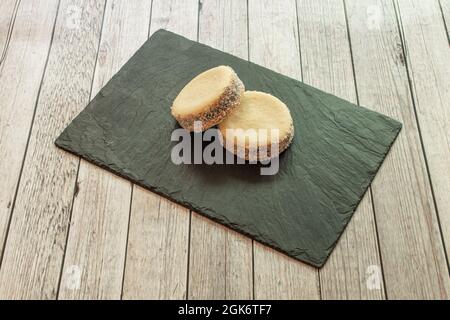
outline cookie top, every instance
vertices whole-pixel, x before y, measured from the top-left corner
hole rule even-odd
[[[189,82],[181,91],[173,102],[172,110],[172,114],[176,116],[183,116],[194,115],[203,112],[215,104],[225,93],[227,89],[232,83],[235,76],[233,69],[227,66],[219,66],[208,70],[198,75]]]
[[[241,102],[234,112],[218,125],[223,137],[227,140],[231,138],[239,145],[246,147],[268,145],[271,143],[278,143],[287,139],[293,134],[293,121],[288,107],[279,99],[269,94],[256,91],[246,91],[241,97]],[[279,134],[276,134],[273,129]],[[235,129],[230,131],[229,129]]]

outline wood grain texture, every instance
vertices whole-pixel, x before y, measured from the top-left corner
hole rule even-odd
[[[64,299],[120,299],[122,292],[122,285],[128,230],[128,224],[132,187],[131,183],[85,161],[81,160],[78,176],[76,193],[73,206],[71,223],[62,276],[59,298]],[[150,19],[151,0],[126,2],[114,0],[107,2],[91,96],[91,100],[97,93],[143,43],[147,39]],[[81,274],[79,286],[73,287],[72,282],[74,266],[78,267]]]
[[[165,29],[179,34],[192,40],[197,40],[198,22],[198,0],[189,0],[185,1],[179,0],[153,0],[152,15],[151,19],[150,34],[152,34],[159,29]]]
[[[121,295],[125,252],[127,238],[130,195],[131,188],[129,183],[117,180],[120,178],[105,176],[104,170],[89,164],[85,164],[84,169],[80,171],[78,176],[79,192],[74,201],[73,210],[58,299],[119,299]],[[75,270],[79,274],[74,274]]]
[[[128,246],[123,293],[123,299],[185,299],[187,295],[187,276],[190,214],[189,210],[160,197],[142,188],[134,187],[131,210]],[[198,14],[198,0],[185,1],[179,0],[174,1],[153,0],[150,28],[150,34],[162,28],[175,32],[193,40],[197,40]]]
[[[8,41],[8,52],[0,66],[0,175],[1,179],[0,204],[0,257],[1,257],[11,213],[13,209],[14,198],[33,117],[40,86],[46,63],[52,36],[52,32],[56,17],[58,1],[29,1],[22,4],[16,13],[14,29]],[[3,28],[3,21],[8,19],[2,15],[9,15],[13,13],[12,4],[8,11],[6,6],[10,1],[0,4],[2,10],[0,14]]]
[[[355,103],[357,102],[351,57],[343,2],[339,0],[316,1],[312,0],[299,0],[297,3],[301,57],[304,82],[323,90]],[[377,278],[378,283],[370,286],[366,284],[368,277],[366,273],[375,267],[381,270],[374,216],[370,192],[367,192],[326,264],[320,271],[321,294],[323,299],[380,299],[384,297],[382,277]]]
[[[448,43],[446,42],[447,36],[441,10],[438,2],[433,0],[419,1],[406,1],[402,0],[397,2],[400,20],[411,86],[424,147],[438,212],[443,236],[446,246],[447,257],[450,253],[450,181],[449,174],[442,173],[450,173],[450,51]]]
[[[127,256],[123,292],[123,299],[186,299],[189,226],[189,210],[137,186],[134,186]]]
[[[254,295],[255,299],[266,299],[275,300],[279,299],[292,300],[315,300],[320,298],[320,290],[317,269],[302,263],[278,252],[259,243],[254,242]]]
[[[15,22],[20,1],[18,0],[4,0],[0,2],[0,66],[4,60],[11,37]]]
[[[225,0],[202,0],[199,15],[199,42],[203,43],[223,51],[244,59],[248,59],[248,54],[247,5],[246,1],[234,0],[229,1]]]
[[[392,1],[373,0],[364,2],[353,0],[346,2],[347,12],[359,100],[361,104],[397,119],[403,123],[403,129],[372,184],[373,198],[378,229],[388,299],[414,298],[435,299],[447,299],[449,295],[449,278],[429,182],[415,118],[413,104],[411,99],[399,32]]]
[[[195,213],[192,213],[191,227],[189,281],[189,299],[251,299],[253,295],[252,240],[247,238]],[[199,41],[223,51],[233,54],[247,60],[248,52],[247,29],[247,6],[246,1],[205,0],[201,2],[201,7],[199,15]]]
[[[449,32],[450,24],[450,2],[447,0],[439,0],[439,2],[441,9],[447,34],[447,38],[450,45],[450,30]]]
[[[251,61],[297,79],[301,79],[301,73],[298,32],[295,1],[265,1],[249,0],[249,56]],[[316,299],[320,297],[318,275],[317,269],[308,266],[255,242],[254,247],[254,298],[259,299]]]
[[[55,299],[61,267],[68,227],[78,162],[77,157],[71,156],[54,146],[54,141],[63,129],[88,102],[99,39],[104,6],[104,1],[65,1],[61,2],[55,28],[55,33],[43,82],[17,196],[0,272],[0,298]]]
[[[252,241],[249,239],[213,222],[208,219],[197,214],[193,213],[192,216],[191,227],[189,281],[189,299],[251,299],[253,290],[252,271]]]

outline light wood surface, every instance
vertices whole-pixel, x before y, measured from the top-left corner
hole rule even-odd
[[[450,30],[449,32],[450,24],[450,2],[445,0],[440,0],[439,3],[443,16],[448,39],[450,45]]]
[[[0,4],[1,19],[0,44],[0,50],[4,48],[0,65],[0,99],[1,103],[0,112],[0,172],[2,192],[0,192],[0,256],[1,258],[5,241],[18,183],[37,100],[50,46],[58,5],[58,1],[38,2],[28,2],[19,7],[12,1],[5,1]],[[28,48],[34,47],[33,52]]]
[[[446,42],[447,35],[444,22],[441,18],[442,13],[437,1],[426,0],[417,2],[400,0],[397,7],[406,55],[407,68],[413,94],[415,109],[432,185],[442,233],[446,246],[447,257],[450,253],[450,53],[449,46]],[[449,174],[441,174],[445,172]]]
[[[448,258],[450,241],[449,125],[450,57],[449,37],[450,7],[448,0],[272,0],[199,0],[84,1],[80,0],[2,0],[0,4],[0,173],[2,180],[0,195],[0,298],[58,299],[320,299],[448,299],[450,294]],[[152,33],[161,28],[167,29],[270,68],[397,119],[403,123],[402,132],[326,265],[319,270],[298,262],[105,171],[56,148],[53,142],[63,129]]]
[[[185,299],[187,290],[187,274],[189,239],[189,211],[184,208],[145,190],[135,185],[132,205],[126,266],[123,293],[123,299]]]
[[[447,267],[435,209],[416,121],[414,107],[412,102],[400,36],[393,3],[389,1],[358,1],[354,0],[347,3],[351,42],[359,100],[361,104],[399,120],[404,124],[395,144],[372,183],[373,199],[379,234],[384,273],[386,281],[387,297],[391,299],[412,298],[448,298],[449,280]],[[370,14],[374,21],[366,20]]]
[[[49,55],[40,93],[23,168],[0,271],[0,298],[34,298],[51,299],[55,298],[64,254],[78,164],[78,159],[54,147],[54,140],[73,118],[88,102],[103,17],[104,2],[62,1],[60,5],[51,49]]]
[[[16,18],[19,5],[19,0],[5,0],[0,2],[0,12],[2,13],[0,16],[0,65],[1,65],[5,57],[8,46],[11,39],[12,33],[13,28],[15,24],[15,18]]]

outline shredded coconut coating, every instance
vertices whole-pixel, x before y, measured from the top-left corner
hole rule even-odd
[[[271,149],[271,145],[258,146],[257,149],[241,146],[237,144],[233,144],[232,146],[227,146],[225,135],[221,134],[221,142],[223,147],[232,153],[239,157],[238,150],[244,150],[244,157],[240,157],[246,160],[250,160],[250,154],[258,156],[256,158],[257,161],[262,161],[271,159],[276,157],[284,151],[289,147],[293,139],[294,135],[294,127],[295,126],[291,125],[288,135],[283,138],[283,139],[279,141],[278,145],[279,147],[278,152],[273,153]],[[266,148],[266,150],[263,149]]]
[[[200,131],[204,131],[218,124],[230,114],[240,104],[241,96],[245,90],[244,84],[242,82],[234,72],[234,74],[230,86],[228,86],[220,97],[203,112],[186,116],[174,115],[179,124],[185,129],[189,131],[194,131],[194,122],[201,121],[202,126]]]

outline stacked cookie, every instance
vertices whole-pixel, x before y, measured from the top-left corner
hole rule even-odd
[[[277,156],[289,146],[293,138],[294,132],[293,122],[288,107],[279,99],[269,94],[256,91],[245,91],[244,85],[232,68],[228,66],[219,66],[205,71],[194,78],[183,88],[174,101],[171,110],[174,117],[183,128],[190,131],[204,131],[218,124],[221,135],[221,140],[224,147],[238,156],[247,160],[251,159],[266,160]]]

